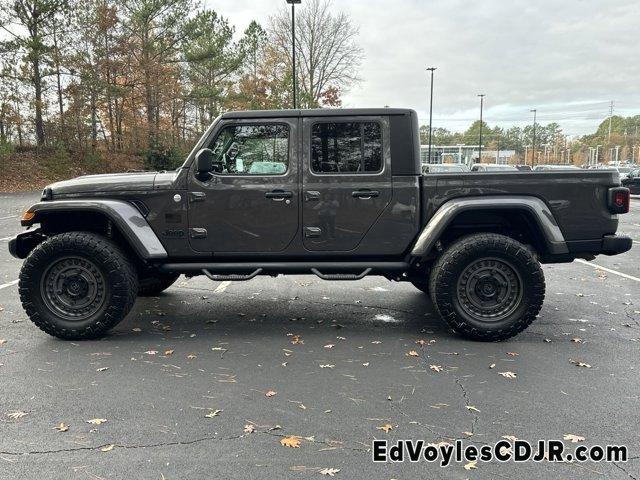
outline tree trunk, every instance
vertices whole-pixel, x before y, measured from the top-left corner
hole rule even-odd
[[[33,76],[33,82],[35,93],[35,129],[37,146],[41,146],[45,144],[45,135],[42,111],[42,80],[40,70],[40,59],[37,57],[32,60]]]

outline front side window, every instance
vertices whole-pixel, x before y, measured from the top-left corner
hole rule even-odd
[[[278,175],[285,174],[289,165],[289,126],[280,124],[266,124],[262,125],[236,125],[224,127],[218,135],[211,148],[214,153],[214,166],[217,174],[245,175]]]
[[[382,144],[382,134],[380,124],[373,122],[354,122],[350,123],[319,123],[312,126],[311,155],[311,168],[314,173],[338,173],[349,174],[372,173],[381,171],[383,163]]]

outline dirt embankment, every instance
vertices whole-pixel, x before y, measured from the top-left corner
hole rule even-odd
[[[73,153],[57,150],[30,150],[0,155],[0,192],[37,191],[54,182],[89,174],[112,173],[124,172],[144,169],[144,160],[138,156],[120,153],[94,152],[90,153],[82,152]]]

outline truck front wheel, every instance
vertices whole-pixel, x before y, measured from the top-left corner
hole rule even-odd
[[[123,320],[134,304],[138,289],[138,282],[136,270],[121,249],[109,239],[90,232],[70,232],[53,236],[36,247],[24,263],[19,276],[19,291],[22,304],[27,314],[34,324],[50,335],[69,340],[90,339],[100,337]]]
[[[449,246],[433,266],[430,276],[430,292],[438,313],[456,331],[467,338],[484,341],[501,341],[516,335],[526,329],[535,319],[541,308],[545,293],[545,284],[543,272],[537,260],[525,246],[510,237],[488,233],[471,235],[459,239]]]

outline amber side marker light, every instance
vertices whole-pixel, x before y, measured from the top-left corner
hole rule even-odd
[[[25,211],[22,216],[21,221],[26,222],[32,220],[35,216],[35,212]]]

